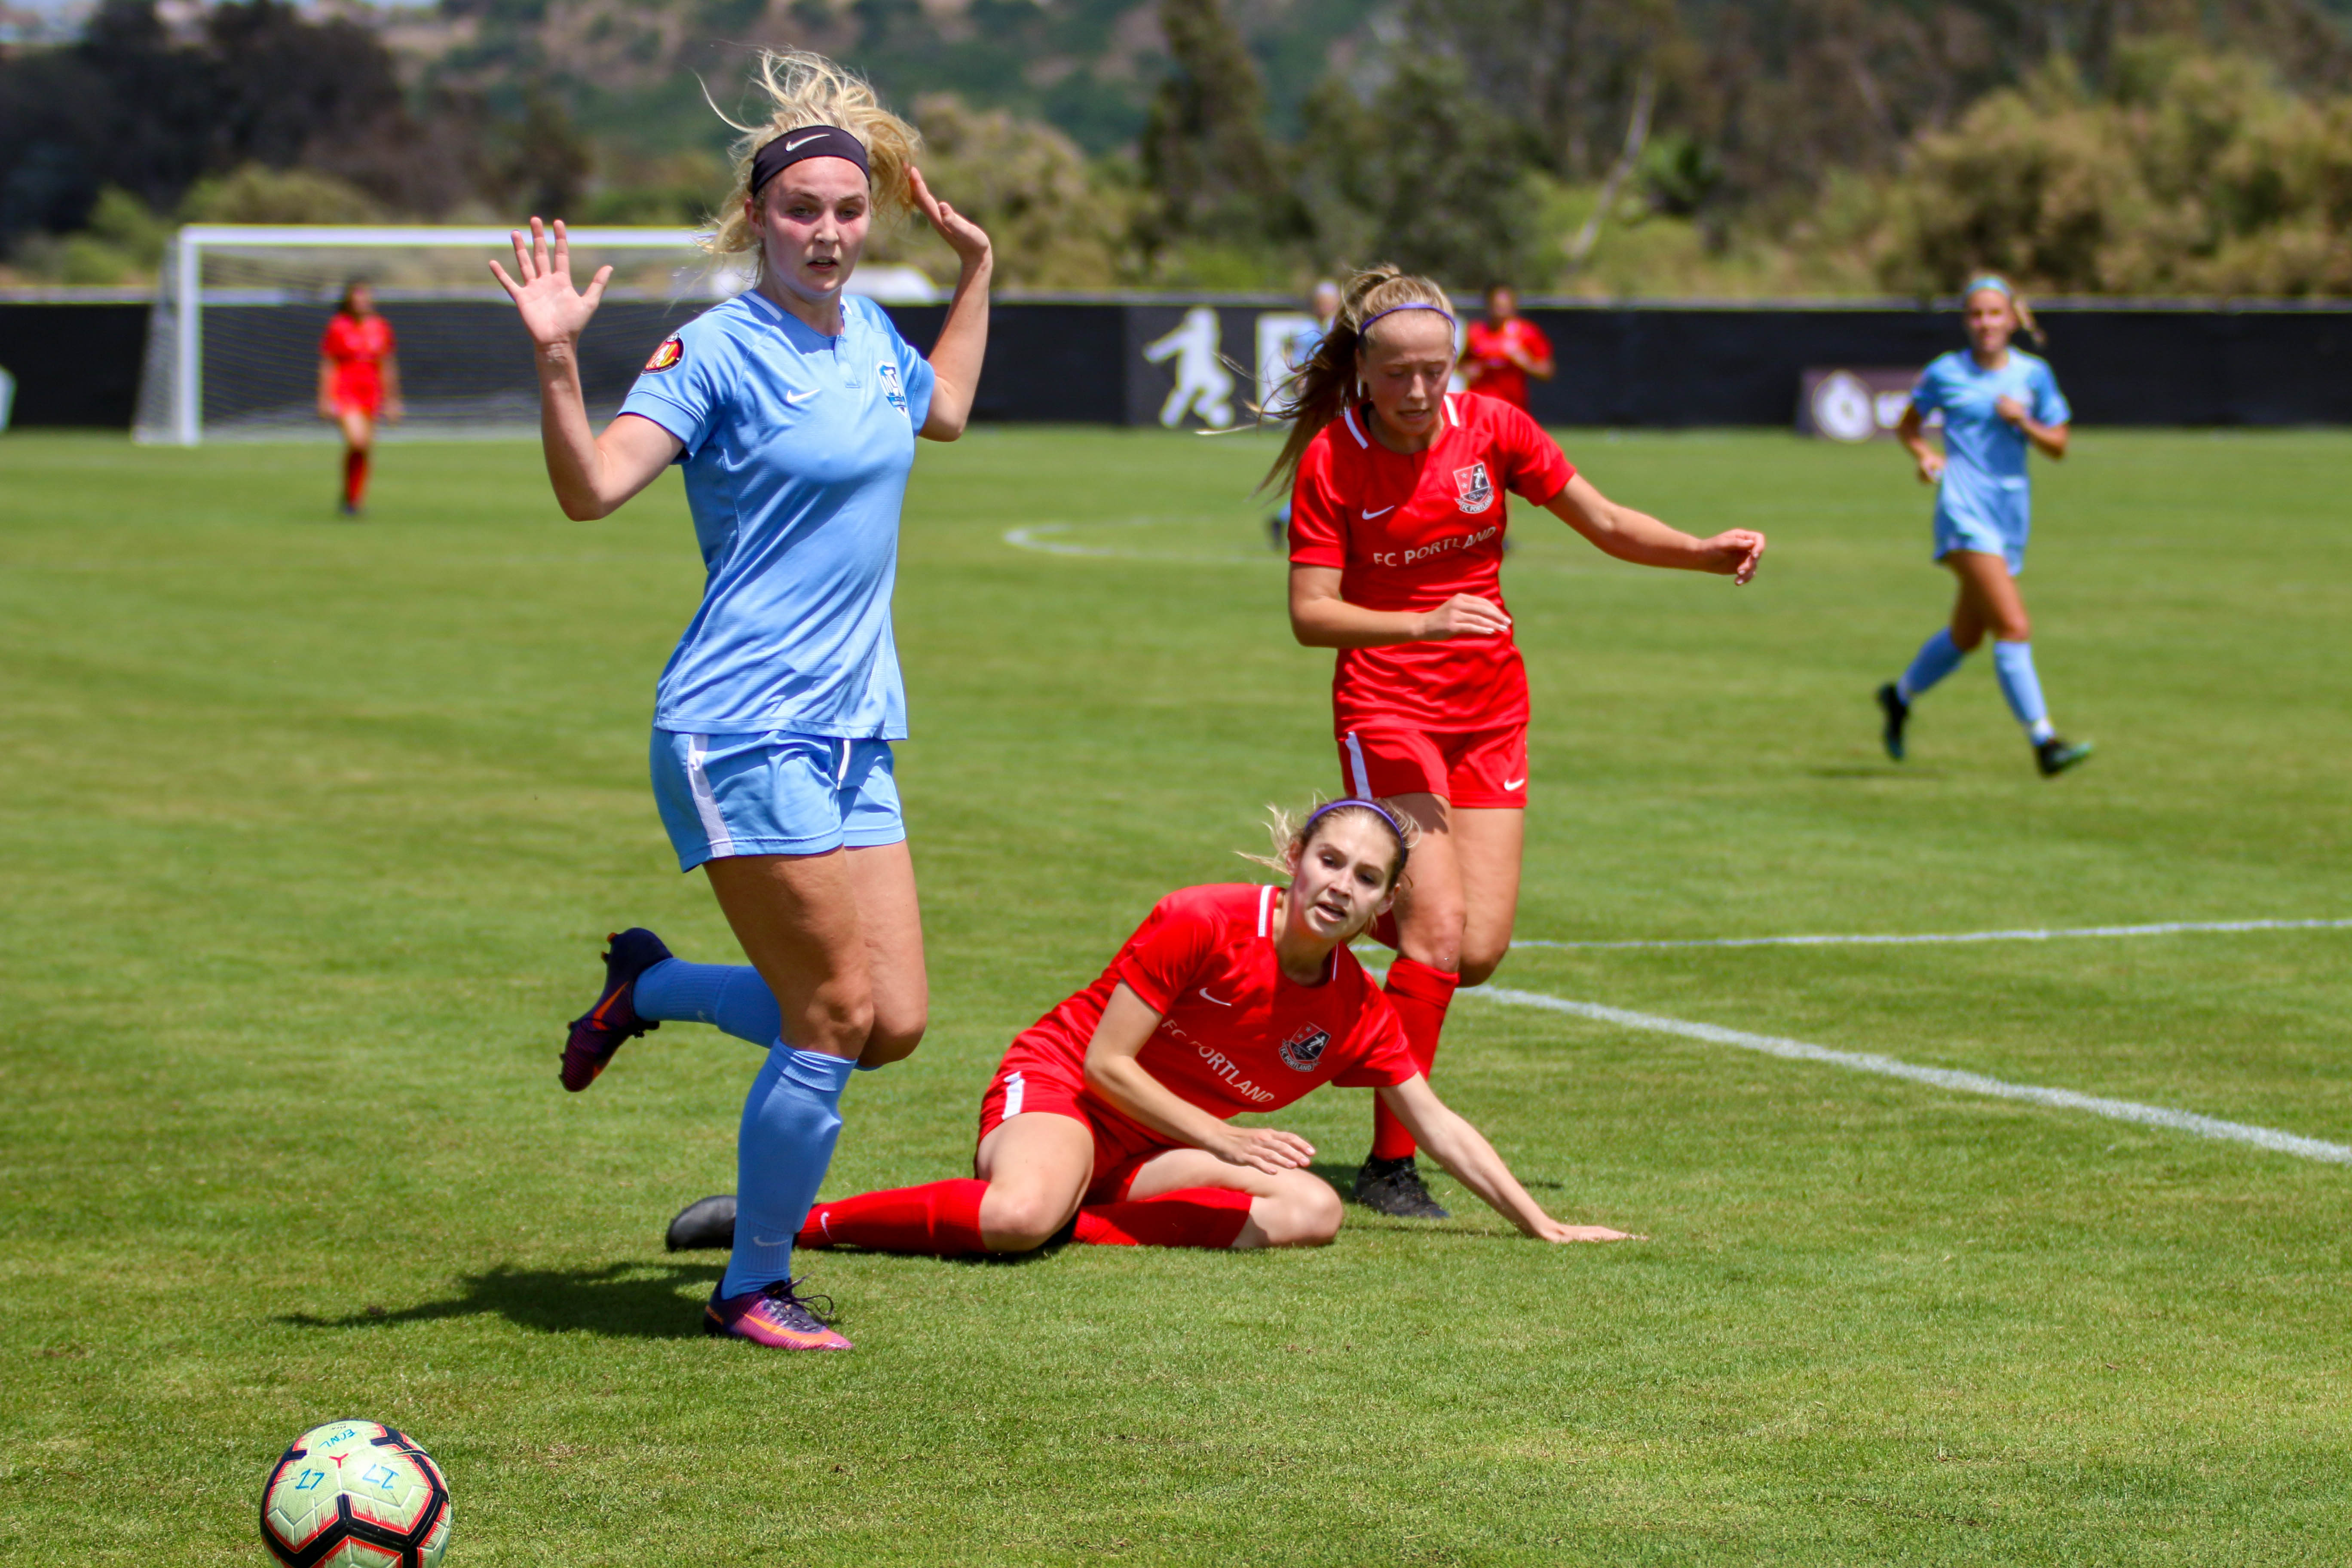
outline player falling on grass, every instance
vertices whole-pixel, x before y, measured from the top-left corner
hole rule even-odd
[[[1318,808],[1296,826],[1277,813],[1274,859],[1287,886],[1238,884],[1185,888],[1162,898],[1098,978],[1014,1038],[982,1098],[972,1176],[817,1203],[797,1243],[941,1255],[1029,1252],[1065,1232],[1080,1243],[1231,1248],[1326,1244],[1340,1228],[1342,1205],[1333,1189],[1307,1168],[1315,1149],[1293,1132],[1230,1124],[1237,1113],[1277,1111],[1324,1083],[1369,1087],[1445,1168],[1528,1236],[1552,1242],[1622,1240],[1618,1230],[1566,1225],[1544,1214],[1479,1132],[1437,1100],[1412,1058],[1395,1014],[1347,946],[1391,900],[1415,833],[1409,819],[1385,803],[1341,800]],[[697,1019],[755,1041],[773,1024],[773,1003],[748,970],[667,960],[645,970],[632,1005],[640,1016]],[[649,952],[661,945],[650,931],[628,933]]]
[[[1289,617],[1303,645],[1338,649],[1332,697],[1343,787],[1353,795],[1395,798],[1423,835],[1392,924],[1377,934],[1399,949],[1385,986],[1423,1073],[1429,1073],[1455,986],[1484,983],[1506,955],[1516,914],[1528,784],[1528,683],[1498,584],[1509,491],[1553,512],[1606,553],[1632,563],[1725,574],[1747,583],[1766,548],[1762,533],[1736,529],[1702,541],[1606,498],[1581,477],[1527,413],[1488,396],[1445,392],[1454,363],[1452,306],[1436,284],[1382,266],[1352,278],[1338,321],[1271,415],[1293,425],[1268,481],[1292,481]],[[1355,1182],[1356,1199],[1387,1214],[1442,1218],[1413,1162],[1417,1138],[1384,1100],[1375,1107],[1374,1144]]]
[[[1948,675],[1991,633],[1996,673],[2011,710],[2026,732],[2042,774],[2052,777],[2088,758],[2093,748],[2060,739],[2049,719],[2031,649],[2029,619],[2016,579],[2023,569],[2031,511],[2027,460],[2030,447],[2059,460],[2067,451],[2071,410],[2046,361],[2011,346],[2021,328],[2040,345],[2044,340],[2025,300],[2000,276],[1984,276],[1970,283],[1963,297],[1969,349],[1941,354],[1922,374],[1896,431],[1915,459],[1919,482],[1937,486],[1933,552],[1958,578],[1958,594],[1948,626],[1928,637],[1902,677],[1878,689],[1885,750],[1897,762],[1906,756],[1907,722],[1916,700]],[[1944,416],[1944,450],[1938,452],[1926,438],[1925,416],[1939,410]]]
[[[404,414],[394,331],[374,307],[372,287],[363,280],[349,282],[321,339],[318,383],[319,417],[337,425],[344,441],[342,492],[339,510],[345,517],[360,516],[364,504],[376,422],[397,423]]]
[[[963,431],[982,363],[992,252],[985,234],[929,194],[913,163],[917,136],[860,79],[817,56],[765,53],[755,80],[773,110],[736,145],[735,184],[710,248],[757,257],[756,286],[692,321],[658,347],[614,421],[592,436],[577,372],[577,347],[610,272],[602,268],[583,293],[572,288],[562,224],[513,238],[519,278],[492,264],[538,346],[547,466],[562,510],[575,520],[606,516],[677,461],[709,574],[702,602],[659,680],[650,755],[655,795],[683,870],[700,864],[745,953],[781,1006],[772,1050],[747,1097],[738,1142],[742,1218],[731,1260],[706,1311],[706,1331],[788,1349],[848,1349],[793,1292],[790,1242],[829,1163],[848,1072],[904,1058],[924,1033],[929,1002],[917,892],[894,776],[891,743],[908,732],[889,616],[900,509],[917,435],[950,441]],[[918,206],[961,260],[961,276],[929,363],[908,345],[877,305],[843,295],[877,210]],[[561,1073],[565,1089],[585,1089],[622,1040],[649,1026],[626,1001],[641,956],[614,938],[604,998],[572,1026]]]

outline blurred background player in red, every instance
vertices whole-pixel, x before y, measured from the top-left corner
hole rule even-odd
[[[1478,1131],[1440,1102],[1413,1062],[1395,1014],[1347,946],[1389,902],[1408,858],[1412,822],[1385,803],[1339,800],[1297,822],[1275,815],[1276,856],[1259,860],[1285,876],[1286,886],[1244,883],[1185,888],[1162,898],[1098,978],[1015,1037],[983,1096],[972,1176],[814,1204],[794,1245],[942,1255],[1030,1252],[1068,1231],[1078,1243],[1241,1249],[1328,1244],[1340,1228],[1344,1207],[1331,1185],[1308,1169],[1316,1150],[1300,1136],[1271,1127],[1230,1125],[1236,1113],[1278,1111],[1324,1083],[1369,1088],[1427,1143],[1442,1164],[1528,1236],[1549,1242],[1615,1241],[1623,1232],[1565,1225],[1544,1213]],[[693,990],[721,1004],[692,1016],[755,1041],[774,1016],[755,1016],[763,992],[715,967]]]
[[[1528,408],[1528,378],[1549,382],[1557,374],[1552,347],[1540,329],[1518,313],[1515,289],[1498,283],[1485,291],[1486,319],[1468,325],[1458,366],[1468,389],[1525,410]]]
[[[348,284],[321,339],[318,395],[319,416],[338,426],[344,438],[343,490],[339,511],[348,517],[359,515],[364,501],[375,424],[380,416],[387,423],[398,423],[403,412],[394,335],[390,324],[376,311],[370,284],[355,279]]]
[[[1699,540],[1601,496],[1524,411],[1478,393],[1450,395],[1454,321],[1446,295],[1432,281],[1381,266],[1352,278],[1339,317],[1275,414],[1292,426],[1268,482],[1292,481],[1289,618],[1301,645],[1338,649],[1332,699],[1344,789],[1354,796],[1391,798],[1417,823],[1420,840],[1391,923],[1373,932],[1399,951],[1385,985],[1423,1073],[1428,1073],[1455,986],[1484,983],[1506,955],[1516,915],[1528,783],[1528,681],[1499,587],[1508,491],[1553,512],[1605,553],[1630,563],[1750,578],[1767,544],[1762,533],[1739,529]],[[1374,1143],[1353,1187],[1357,1201],[1392,1215],[1443,1217],[1414,1165],[1415,1136],[1384,1100],[1375,1106]]]

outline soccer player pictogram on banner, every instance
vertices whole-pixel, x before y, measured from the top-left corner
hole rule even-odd
[[[1455,321],[1436,284],[1381,267],[1351,279],[1339,319],[1271,416],[1292,423],[1288,439],[1268,479],[1292,484],[1289,618],[1301,644],[1337,649],[1332,701],[1343,788],[1352,795],[1394,797],[1423,835],[1391,924],[1374,929],[1401,953],[1385,984],[1423,1073],[1429,1071],[1454,988],[1484,982],[1505,956],[1516,911],[1528,768],[1527,679],[1498,584],[1509,493],[1552,511],[1607,554],[1636,563],[1750,578],[1766,547],[1762,533],[1736,529],[1702,541],[1606,498],[1583,478],[1525,412],[1478,394],[1448,395]],[[1357,1198],[1388,1214],[1441,1216],[1413,1165],[1414,1136],[1383,1104],[1376,1106],[1374,1145],[1357,1179]]]

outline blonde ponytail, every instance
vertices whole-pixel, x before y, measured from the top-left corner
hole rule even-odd
[[[877,216],[907,212],[913,205],[909,174],[921,142],[919,132],[882,106],[872,87],[862,77],[822,56],[801,50],[761,50],[752,86],[766,95],[772,110],[767,119],[753,125],[738,122],[711,102],[715,113],[741,134],[731,148],[733,187],[712,221],[714,231],[702,243],[709,254],[723,257],[760,251],[761,237],[745,210],[754,159],[761,147],[792,131],[820,125],[835,126],[850,133],[867,150],[871,188]]]
[[[1308,445],[1324,427],[1339,417],[1354,393],[1365,322],[1402,306],[1427,306],[1452,316],[1452,304],[1441,287],[1427,278],[1405,274],[1392,264],[1384,263],[1353,273],[1343,287],[1340,310],[1312,357],[1286,382],[1261,413],[1265,419],[1289,422],[1290,429],[1282,450],[1258,489],[1291,487]]]

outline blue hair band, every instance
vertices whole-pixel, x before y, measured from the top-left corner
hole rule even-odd
[[[1364,320],[1358,327],[1359,337],[1369,331],[1370,327],[1387,315],[1405,310],[1429,310],[1442,315],[1453,325],[1459,325],[1453,314],[1443,307],[1423,302],[1409,302],[1390,307]]]
[[[1993,275],[1984,275],[1970,282],[1962,292],[1963,300],[1979,290],[1990,289],[2000,293],[2004,298],[2013,300],[2014,292],[2011,285],[2000,277]]]

